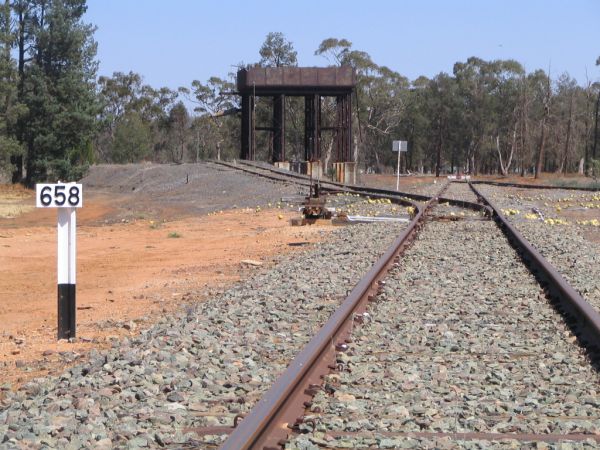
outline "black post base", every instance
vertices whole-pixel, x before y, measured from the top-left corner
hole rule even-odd
[[[58,339],[65,339],[74,338],[76,335],[76,284],[58,284]]]

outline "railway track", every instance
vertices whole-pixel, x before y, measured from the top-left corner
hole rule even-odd
[[[404,192],[399,192],[382,189],[353,185],[349,185],[323,180],[314,179],[306,175],[275,168],[267,164],[250,161],[239,160],[234,163],[230,163],[221,161],[214,161],[212,163],[233,169],[239,170],[276,181],[282,182],[293,183],[307,187],[319,181],[323,190],[327,192],[347,192],[370,196],[375,198],[379,197],[390,198],[399,198],[412,201],[427,202],[431,197],[414,193]]]
[[[600,328],[599,316],[480,193],[465,184],[454,183],[422,206],[412,222],[281,376],[225,442],[221,448],[426,448],[538,446],[564,444],[590,448],[600,445],[600,402],[595,400],[599,378],[596,366]],[[494,219],[484,221],[482,212]]]
[[[242,282],[222,292],[215,292],[186,306],[172,315],[166,315],[155,325],[128,338],[113,342],[113,348],[94,350],[62,373],[28,382],[15,391],[0,391],[0,448],[135,448],[139,447],[184,448],[215,448],[239,420],[238,416],[247,414],[302,347],[335,310],[357,278],[371,267],[406,225],[400,222],[388,222],[335,228],[327,234],[327,240],[307,246],[293,256],[281,256],[274,267],[257,268]],[[333,200],[350,204],[362,215],[379,207],[382,212],[396,207],[396,214],[406,214],[406,209],[387,202],[368,201],[355,195],[335,195]],[[225,176],[237,176],[228,172]]]
[[[489,185],[476,185],[476,188],[504,212],[507,219],[565,278],[590,304],[600,311],[600,194],[587,191],[528,189],[509,187],[500,188]]]
[[[594,311],[585,316],[569,299],[578,295],[558,289],[556,281],[544,274],[534,280],[520,260],[538,264],[520,245],[518,237],[505,238],[508,229],[499,210],[478,202],[478,196],[466,184],[452,183],[436,197],[323,182],[323,189],[335,195],[331,200],[360,209],[379,208],[384,213],[410,207],[415,217],[407,224],[381,223],[343,228],[330,232],[328,240],[304,252],[301,259],[281,260],[277,266],[172,317],[105,352],[98,352],[58,377],[37,380],[0,400],[0,448],[31,447],[113,448],[118,447],[216,448],[229,436],[222,448],[269,448],[378,447],[442,445],[492,443],[503,432],[522,442],[558,441],[566,435],[575,446],[600,445],[595,439],[598,406],[594,399],[598,378],[589,361],[594,361],[597,340]],[[500,394],[519,390],[507,384],[515,370],[533,392],[537,382],[547,383],[537,390],[552,400],[563,395],[564,408],[548,406],[534,395],[517,412],[506,399],[489,394],[488,410],[475,423],[467,413],[479,414],[477,393],[468,390],[474,380],[503,390]],[[395,379],[415,384],[403,375],[413,365],[418,373],[435,374],[440,383],[461,374],[461,360],[473,370],[473,375],[450,389],[451,401],[423,409],[422,399],[403,398],[394,402],[395,392],[430,392],[430,404],[440,393],[428,387],[426,376],[417,387],[393,385]],[[308,192],[310,178],[239,161],[236,165],[218,165],[224,171],[242,170],[274,181],[299,185],[302,193]],[[442,255],[451,269],[449,277],[442,271],[409,285],[404,264],[410,257],[416,263],[415,275]],[[509,425],[539,408],[547,407],[541,420],[529,420],[523,430],[493,429],[506,421]],[[382,386],[371,382],[369,364],[381,363],[390,388],[381,396],[375,391]],[[383,421],[406,415],[405,408],[418,428],[383,427]],[[362,371],[367,378],[359,380],[360,392],[373,388],[372,398],[357,396],[353,377]],[[469,298],[459,296],[474,289],[478,313],[466,314]],[[491,367],[502,377],[500,387],[480,375]],[[409,286],[410,303],[402,304],[394,296]],[[436,323],[420,320],[418,307],[437,317]],[[495,298],[497,281],[504,283],[504,297]],[[469,336],[477,351],[460,349]],[[492,233],[490,259],[485,261],[487,238]],[[449,293],[443,290],[460,281],[464,286]],[[513,291],[520,292],[521,303],[510,303]],[[374,349],[386,335],[387,350]],[[540,309],[540,327],[530,322]],[[426,280],[432,287],[426,296],[421,292]],[[365,414],[388,408],[376,418]],[[522,315],[515,318],[509,315],[511,306]],[[462,260],[454,254],[465,251],[470,257]],[[404,354],[402,345],[419,350]],[[529,325],[531,335],[519,339]],[[401,372],[391,370],[403,362]],[[468,431],[473,422],[480,428]],[[572,385],[574,392],[562,392]]]

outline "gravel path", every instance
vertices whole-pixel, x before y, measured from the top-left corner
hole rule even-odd
[[[110,351],[92,352],[88,361],[67,371],[60,376],[38,379],[25,385],[17,393],[7,392],[0,404],[0,449],[21,447],[74,449],[85,448],[107,449],[111,448],[180,447],[187,445],[211,448],[222,440],[224,436],[199,436],[185,428],[219,425],[231,426],[236,415],[247,412],[338,305],[357,280],[389,246],[405,224],[379,223],[342,227],[330,233],[328,239],[299,255],[282,257],[274,269],[263,271],[235,287],[173,317],[165,317],[160,323],[133,339],[116,342]],[[376,205],[358,202],[368,207],[367,214]]]
[[[537,248],[540,252],[567,280],[586,300],[600,311],[600,240],[596,241],[589,239],[590,233],[600,234],[593,220],[600,221],[600,193],[582,191],[521,189],[479,185],[478,189],[499,207],[529,242]],[[532,212],[536,208],[545,220],[541,220],[540,214]]]
[[[456,440],[435,436],[435,432],[550,433],[600,433],[600,402],[597,395],[599,376],[589,363],[561,318],[548,303],[539,286],[492,221],[463,221],[429,222],[386,281],[385,287],[369,311],[370,320],[355,330],[348,352],[338,354],[338,360],[347,370],[326,377],[325,390],[315,397],[311,409],[317,425],[314,432],[310,423],[302,425],[309,433],[296,436],[286,449],[316,449],[322,446],[348,448],[515,448],[521,445],[513,440],[478,441]],[[595,441],[582,442],[552,448],[597,448]],[[412,438],[395,433],[432,432],[430,437]],[[534,444],[528,448],[549,448],[542,444]]]

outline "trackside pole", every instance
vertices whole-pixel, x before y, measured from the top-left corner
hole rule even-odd
[[[57,208],[57,287],[58,303],[57,314],[58,320],[57,335],[58,339],[68,339],[76,337],[76,208],[83,207],[82,185],[75,183],[59,183],[52,184],[42,183],[36,185],[36,208]]]
[[[58,208],[58,223],[57,228],[58,236],[57,259],[58,303],[58,339],[67,339],[76,337],[76,212],[75,208]]]
[[[399,187],[400,169],[400,150],[398,151],[397,164],[397,176],[396,191],[399,191]]]
[[[392,151],[394,152],[398,152],[397,159],[397,174],[396,191],[399,191],[400,166],[400,153],[402,152],[406,152],[407,150],[407,141],[403,141],[396,140],[392,141]]]

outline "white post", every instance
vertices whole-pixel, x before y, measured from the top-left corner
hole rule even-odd
[[[398,152],[397,159],[397,176],[396,191],[399,191],[400,166],[400,155],[402,151],[407,151],[407,141],[402,141],[394,140],[392,143],[392,151],[396,151]]]
[[[76,337],[76,208],[83,207],[82,190],[82,185],[74,183],[57,183],[53,184],[36,184],[36,206],[42,208],[58,208],[57,239],[57,277],[58,299],[58,339],[67,339]]]
[[[400,147],[398,148],[397,167],[397,176],[396,191],[399,191],[399,178],[400,172],[399,174],[400,164]]]
[[[58,208],[58,221],[57,232],[58,236],[57,259],[58,306],[58,339],[68,339],[76,336],[76,208]]]

